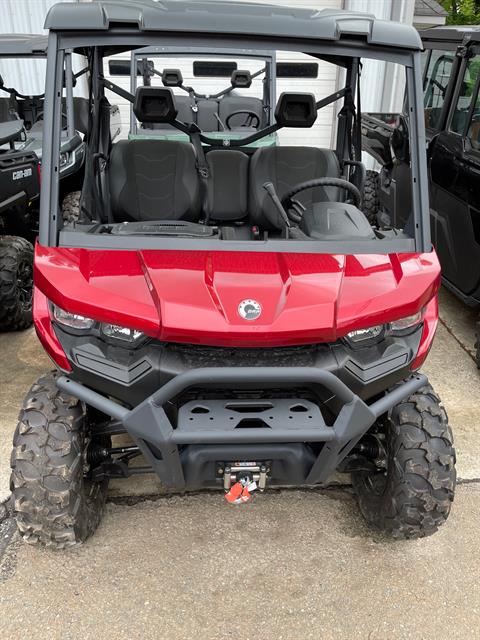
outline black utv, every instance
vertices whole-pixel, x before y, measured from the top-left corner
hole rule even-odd
[[[432,238],[441,262],[443,284],[467,305],[480,308],[480,26],[462,26],[433,27],[420,33],[424,47],[423,58],[423,93],[429,179],[431,223]],[[363,148],[383,166],[379,172],[370,171],[367,189],[370,217],[378,217],[382,226],[394,225],[403,219],[408,208],[409,190],[406,185],[409,156],[405,114],[373,114],[363,114]],[[480,344],[477,324],[477,365],[480,366]],[[394,219],[385,213],[387,206],[394,211]]]
[[[39,35],[18,35],[6,34],[0,36],[0,331],[26,329],[32,322],[33,252],[32,244],[38,232],[38,218],[43,132],[44,94],[33,95],[19,91],[9,80],[11,66],[1,62],[20,60],[36,66],[33,71],[42,75],[42,86],[45,72],[47,45],[47,38]],[[72,97],[72,117],[67,117],[67,109],[63,108],[60,141],[60,162],[61,192],[64,197],[63,214],[67,219],[75,215],[78,210],[78,199],[75,195],[81,185],[85,151],[83,136],[87,129],[88,119],[88,100],[80,97]],[[75,84],[76,78],[71,69],[65,73],[65,83]],[[66,97],[62,101],[66,108]]]

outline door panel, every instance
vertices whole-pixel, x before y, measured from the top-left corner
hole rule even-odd
[[[433,138],[429,146],[430,196],[434,231],[433,238],[441,262],[443,276],[465,295],[473,294],[480,284],[480,152],[474,148],[477,132],[476,121],[478,117],[476,106],[478,91],[478,70],[480,66],[480,56],[476,55],[464,63],[461,74],[458,78],[454,103],[447,121],[448,127]]]

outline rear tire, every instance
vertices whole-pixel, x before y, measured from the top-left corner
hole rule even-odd
[[[378,196],[379,180],[379,174],[375,171],[371,170],[367,170],[364,190],[363,207],[363,211],[371,225],[378,226],[377,216],[379,209],[379,200]]]
[[[88,425],[84,407],[78,399],[58,390],[55,383],[56,373],[50,373],[40,378],[26,395],[14,436],[11,464],[11,485],[14,512],[20,534],[26,542],[56,549],[61,549],[82,543],[95,531],[100,521],[106,498],[108,480],[101,483],[94,483],[85,476],[85,454],[87,430]]]
[[[480,320],[477,320],[475,328],[475,338],[476,338],[474,346],[475,350],[475,362],[478,369],[480,369]]]
[[[352,483],[357,494],[361,512],[370,525],[397,539],[414,539],[431,535],[447,520],[454,497],[456,480],[455,461],[452,432],[448,424],[446,413],[431,385],[427,385],[391,410],[386,423],[384,446],[386,454],[386,471],[359,471],[352,473]]]
[[[31,326],[32,322],[33,269],[33,258],[34,250],[32,244],[23,238],[14,236],[0,236],[0,331],[12,331],[23,330]]]
[[[62,211],[63,224],[66,225],[78,222],[80,214],[80,205],[81,191],[76,191],[67,194],[63,200],[61,209]]]

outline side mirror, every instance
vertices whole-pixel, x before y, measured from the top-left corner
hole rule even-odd
[[[4,85],[4,81],[2,76],[0,74],[0,87],[3,87]]]

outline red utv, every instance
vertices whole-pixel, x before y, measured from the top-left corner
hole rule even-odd
[[[413,538],[432,534],[448,517],[456,483],[451,430],[439,399],[420,371],[436,330],[440,268],[430,240],[423,115],[421,107],[420,40],[414,28],[365,15],[225,2],[210,3],[154,2],[110,2],[56,4],[46,17],[49,34],[39,243],[35,255],[34,321],[39,338],[57,369],[39,380],[26,396],[15,436],[12,458],[12,488],[18,528],[26,541],[61,548],[85,541],[99,523],[109,478],[156,472],[166,487],[183,490],[217,487],[231,495],[276,487],[324,484],[335,470],[350,473],[366,521],[394,537]],[[301,52],[317,62],[329,62],[344,71],[345,85],[330,96],[316,96],[308,92],[282,92],[265,115],[265,125],[208,135],[195,117],[180,119],[175,88],[154,82],[130,92],[104,76],[108,57],[146,47],[210,48],[213,58],[240,50]],[[405,197],[405,224],[400,228],[371,225],[362,209],[366,173],[361,154],[361,69],[369,59],[399,64],[406,82],[409,120],[411,197]],[[73,52],[85,55],[90,92],[85,176],[78,220],[66,224],[59,213],[59,143],[62,75]],[[335,149],[301,146],[261,146],[263,138],[310,129],[313,143],[318,111],[337,103]],[[111,143],[108,94],[126,98],[138,125],[138,135]],[[187,141],[152,136],[154,128],[179,130]],[[132,446],[116,446],[112,438],[126,432],[132,437]],[[217,95],[209,109],[226,109]],[[140,468],[131,463],[142,454],[145,462]]]

